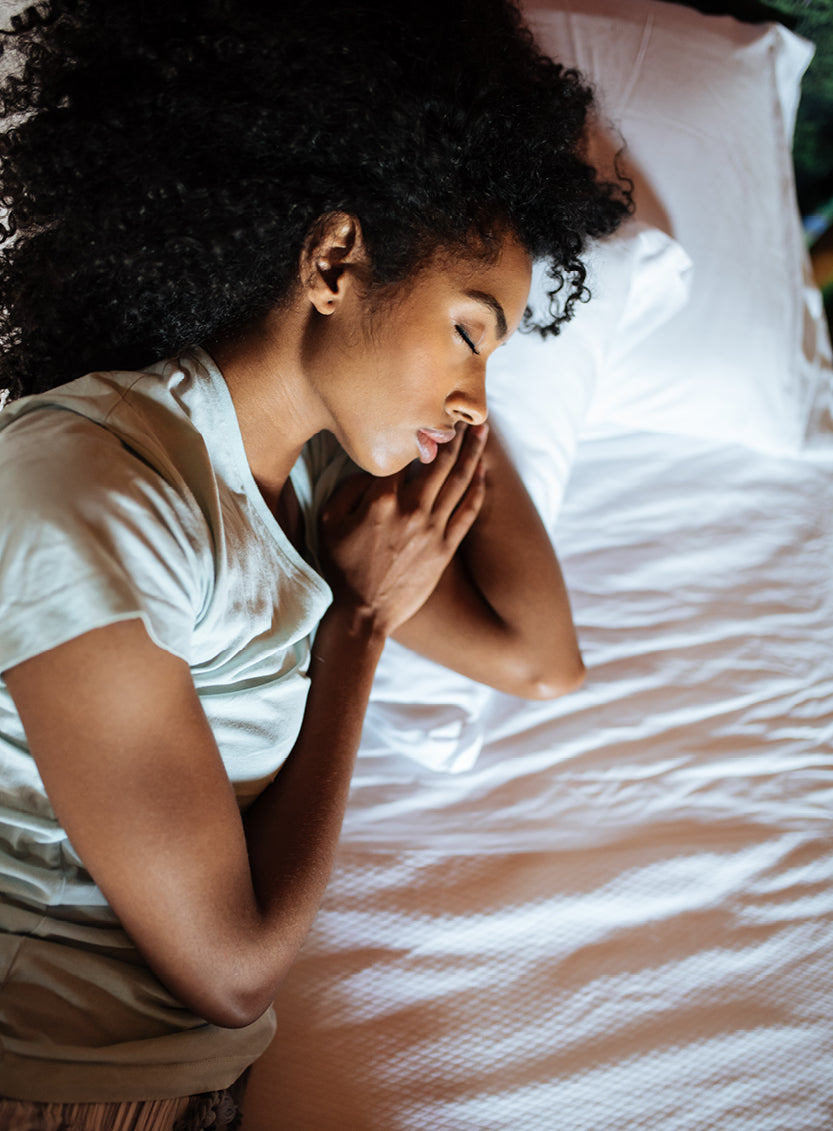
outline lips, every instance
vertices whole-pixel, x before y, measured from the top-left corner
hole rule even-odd
[[[427,464],[433,461],[436,457],[439,444],[447,443],[454,439],[456,433],[454,429],[428,429],[420,429],[417,433],[417,442],[419,450],[419,458],[422,463]]]

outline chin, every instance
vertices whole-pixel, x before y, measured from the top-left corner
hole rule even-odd
[[[418,451],[408,451],[410,452],[386,450],[367,451],[359,453],[354,453],[348,450],[348,454],[353,461],[366,472],[376,477],[386,477],[400,472],[418,460]]]

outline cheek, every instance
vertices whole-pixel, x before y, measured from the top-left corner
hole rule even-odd
[[[373,475],[384,476],[399,471],[418,458],[417,430],[421,427],[441,426],[444,422],[448,359],[427,347],[424,337],[416,340],[412,329],[399,340],[368,352],[358,368],[353,366],[342,389],[342,442],[355,462]]]
[[[376,357],[372,372],[369,368],[362,383],[363,410],[374,415],[379,426],[395,429],[397,424],[419,426],[433,423],[437,412],[436,404],[440,396],[437,389],[442,382],[438,380],[445,367],[425,346],[423,342],[402,342]],[[430,414],[427,420],[423,417],[426,411]]]

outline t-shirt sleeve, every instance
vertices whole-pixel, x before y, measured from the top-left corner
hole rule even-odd
[[[185,499],[164,477],[105,428],[67,410],[43,409],[17,418],[0,436],[0,671],[91,630],[126,619],[141,618],[152,639],[162,648],[188,661],[193,627],[205,599],[210,543],[201,514],[192,500]]]

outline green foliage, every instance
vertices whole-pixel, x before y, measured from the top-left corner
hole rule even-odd
[[[797,16],[795,31],[816,44],[816,55],[804,78],[802,99],[798,114],[794,152],[800,203],[805,213],[814,211],[833,195],[833,0],[811,0],[806,5],[799,0],[776,0],[781,5],[788,6]]]

